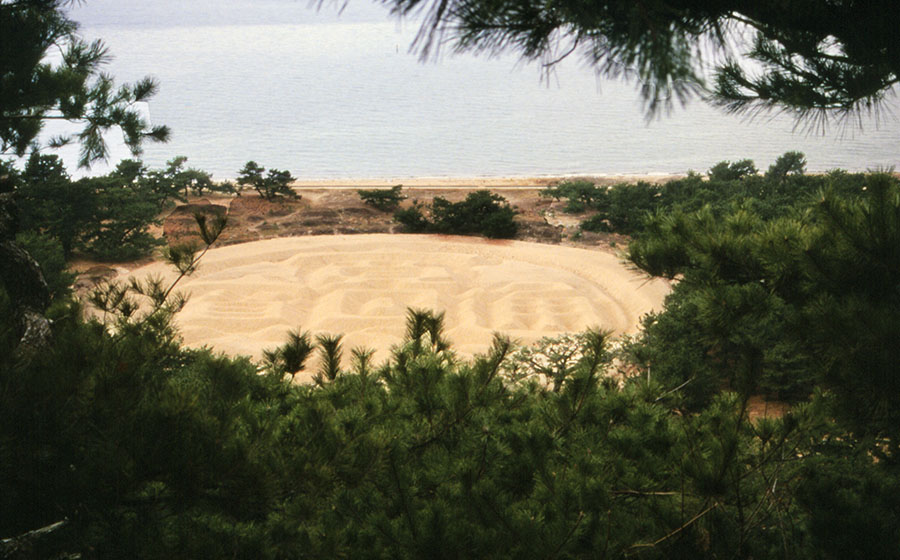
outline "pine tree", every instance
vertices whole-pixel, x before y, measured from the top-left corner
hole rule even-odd
[[[243,187],[252,187],[257,191],[260,197],[270,201],[283,197],[296,199],[300,196],[288,185],[296,179],[288,171],[272,169],[265,175],[266,170],[253,161],[248,161],[239,172],[237,184]]]
[[[536,1],[490,2],[483,0],[385,0],[385,4],[400,16],[422,11],[425,15],[415,44],[424,58],[446,45],[456,51],[496,53],[512,51],[548,66],[574,53],[584,57],[603,77],[635,79],[650,115],[671,107],[676,99],[682,102],[699,95],[730,112],[786,111],[816,126],[821,116],[853,117],[874,112],[900,78],[900,48],[894,38],[899,16],[891,0],[876,0],[867,2],[807,0],[789,2],[748,0],[709,2],[690,0],[655,0],[647,2],[605,0],[588,3],[572,0],[549,3]]]
[[[48,144],[53,148],[76,140],[81,144],[80,166],[85,167],[108,156],[103,134],[114,127],[121,129],[127,145],[135,155],[140,154],[143,141],[167,141],[170,132],[166,126],[154,126],[145,120],[134,104],[151,99],[157,89],[157,83],[149,78],[116,89],[112,78],[100,71],[109,56],[106,48],[101,41],[86,43],[77,36],[77,24],[67,17],[64,0],[13,0],[0,3],[0,68],[4,69],[0,83],[0,153],[22,156],[33,147],[45,121],[64,120],[84,126],[78,134],[53,138]],[[48,62],[57,49],[64,55],[58,64]]]

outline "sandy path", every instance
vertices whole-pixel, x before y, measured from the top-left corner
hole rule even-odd
[[[470,355],[487,350],[494,331],[504,332],[526,343],[556,333],[578,331],[595,324],[621,333],[635,330],[641,315],[660,307],[668,288],[663,281],[648,279],[628,269],[616,256],[604,252],[515,241],[495,241],[453,236],[368,234],[364,235],[283,238],[212,249],[203,259],[197,272],[181,284],[181,290],[190,294],[190,301],[176,319],[188,347],[207,345],[230,354],[248,354],[258,359],[262,350],[282,343],[289,328],[345,334],[345,356],[355,345],[375,348],[378,362],[388,357],[390,346],[402,341],[407,306],[446,311],[446,334],[459,354]],[[175,275],[161,262],[132,271],[134,275],[160,274],[173,279]]]

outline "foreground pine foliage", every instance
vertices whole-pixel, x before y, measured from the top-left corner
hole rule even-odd
[[[44,545],[54,550],[99,557],[161,557],[175,555],[211,557],[534,557],[709,554],[742,546],[763,551],[774,544],[767,528],[786,521],[791,509],[783,500],[798,469],[791,462],[810,433],[797,428],[801,420],[755,426],[743,421],[740,400],[725,393],[700,415],[686,418],[676,413],[671,399],[657,386],[635,379],[621,388],[602,377],[607,361],[605,336],[595,333],[589,350],[561,382],[558,391],[532,381],[512,384],[501,374],[512,347],[500,337],[489,354],[469,363],[458,361],[427,334],[407,341],[388,363],[369,371],[344,371],[317,386],[294,386],[273,371],[259,376],[251,363],[178,348],[165,321],[149,321],[112,336],[100,324],[78,322],[68,307],[58,321],[54,351],[23,362],[4,362],[3,419],[3,511],[17,513],[3,518],[2,534],[15,535],[64,519],[69,523]]]
[[[10,297],[0,293],[0,550],[7,557],[184,558],[892,558],[900,545],[900,474],[897,469],[896,337],[900,186],[893,176],[875,174],[857,188],[832,189],[771,220],[740,204],[713,219],[709,209],[678,210],[654,217],[630,249],[632,261],[649,272],[679,278],[663,312],[648,318],[640,335],[621,342],[598,330],[546,340],[525,349],[498,335],[489,353],[471,361],[458,358],[443,331],[443,314],[410,309],[406,337],[385,363],[373,364],[371,351],[356,347],[344,356],[340,335],[292,331],[283,346],[267,351],[264,365],[181,348],[170,320],[184,300],[164,285],[109,286],[93,299],[106,313],[103,321],[83,319],[78,304],[61,298],[48,310],[53,336],[42,351],[22,352]],[[750,399],[762,392],[788,400],[791,409],[781,418],[751,418]],[[311,386],[291,382],[316,352],[322,364]],[[178,250],[169,256],[185,275],[197,266],[197,252]],[[205,224],[207,246],[225,223]]]

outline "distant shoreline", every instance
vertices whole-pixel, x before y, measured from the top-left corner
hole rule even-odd
[[[290,185],[297,189],[352,189],[389,188],[397,185],[411,189],[445,189],[449,190],[484,189],[509,190],[520,189],[538,189],[568,181],[587,180],[599,185],[630,184],[645,182],[653,184],[662,184],[687,177],[688,173],[624,173],[622,174],[598,174],[539,176],[480,176],[458,177],[435,176],[380,178],[297,179]],[[807,171],[805,175],[823,175],[827,172]],[[891,174],[900,179],[900,171],[887,170]],[[849,171],[847,173],[867,173],[872,171],[863,172]],[[701,177],[706,177],[706,173],[701,173]]]
[[[391,187],[400,184],[405,188],[438,188],[455,189],[478,188],[503,189],[522,188],[539,188],[557,184],[564,181],[587,180],[601,184],[632,183],[643,181],[654,183],[662,183],[682,178],[687,174],[653,173],[636,173],[634,174],[604,174],[582,175],[536,176],[434,177],[352,178],[330,179],[299,179],[292,183],[292,187],[305,189],[325,188],[343,189]]]

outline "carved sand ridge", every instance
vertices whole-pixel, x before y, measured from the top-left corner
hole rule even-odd
[[[651,280],[627,267],[620,258],[607,252],[515,241],[496,241],[454,236],[374,234],[360,235],[280,238],[209,250],[195,274],[182,282],[180,290],[191,295],[188,303],[176,319],[186,345],[196,347],[206,345],[229,354],[247,354],[259,359],[262,350],[282,344],[290,328],[344,335],[345,355],[356,345],[375,349],[377,362],[388,357],[390,347],[402,341],[407,306],[446,312],[446,334],[459,354],[467,356],[486,351],[496,330],[524,342],[595,326],[621,333],[635,331],[641,316],[660,307],[669,287],[661,280]],[[156,263],[133,271],[134,275],[156,274],[172,280],[176,276],[166,264]]]

